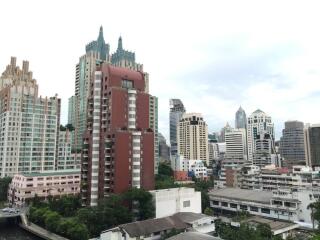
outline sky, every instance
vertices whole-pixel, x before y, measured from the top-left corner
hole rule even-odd
[[[207,0],[190,1],[144,0],[129,1],[116,0],[64,1],[60,0],[48,1],[33,0],[23,1],[0,1],[0,72],[4,71],[5,66],[9,64],[11,56],[16,56],[18,64],[22,65],[22,60],[28,60],[39,86],[39,93],[43,96],[52,96],[57,93],[62,99],[62,122],[67,123],[68,98],[74,94],[75,66],[79,59],[85,52],[85,45],[98,37],[99,27],[103,25],[105,41],[111,45],[111,53],[116,50],[118,37],[122,35],[124,48],[136,52],[136,61],[144,64],[144,70],[150,74],[150,93],[159,98],[159,130],[167,139],[169,134],[169,98],[181,98],[188,112],[201,112],[209,128],[209,132],[218,131],[228,122],[233,126],[235,113],[241,104],[248,116],[258,108],[270,115],[275,124],[276,139],[279,139],[285,120],[298,120],[308,123],[320,123],[320,27],[319,1],[297,0],[283,1]]]

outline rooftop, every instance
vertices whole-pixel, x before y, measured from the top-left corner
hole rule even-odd
[[[243,201],[254,202],[260,203],[269,204],[272,197],[272,192],[266,191],[262,191],[250,190],[235,188],[226,188],[224,189],[220,189],[211,191],[209,194],[210,197],[218,197],[231,199]]]
[[[173,215],[173,216],[178,218],[185,223],[189,223],[190,224],[198,220],[205,218],[210,217],[210,216],[204,214],[189,212],[180,212]]]
[[[69,171],[71,170],[65,171],[57,171],[51,172],[35,173],[22,173],[20,174],[26,177],[31,177],[48,176],[52,176],[67,175],[80,174],[80,168],[79,170]]]
[[[252,224],[266,224],[270,226],[271,230],[272,231],[276,231],[287,228],[298,228],[299,226],[299,224],[294,223],[287,221],[270,219],[257,216],[254,216],[244,221],[247,223]]]
[[[209,235],[197,232],[184,232],[169,238],[166,240],[222,240],[222,239],[218,237],[214,237]]]

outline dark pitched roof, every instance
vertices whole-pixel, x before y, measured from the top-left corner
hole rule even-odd
[[[189,223],[189,224],[193,223],[193,222],[198,220],[201,219],[208,217],[210,217],[207,215],[198,213],[188,212],[180,212],[173,215],[174,216],[178,218],[185,223]]]
[[[144,236],[148,236],[153,233],[162,231],[166,230],[177,229],[186,229],[188,226],[182,221],[177,217],[173,216],[163,218],[155,219],[150,219],[121,225],[118,227],[123,229],[132,237]]]

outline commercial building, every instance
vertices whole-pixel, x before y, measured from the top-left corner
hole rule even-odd
[[[198,192],[193,188],[180,187],[182,188],[176,188],[156,190],[150,191],[153,197],[153,201],[155,206],[155,217],[158,218],[167,217],[175,214],[181,212],[186,212],[201,213],[201,192]]]
[[[170,99],[170,127],[170,140],[171,156],[174,156],[178,154],[178,138],[177,133],[180,120],[182,117],[182,116],[186,111],[184,106],[181,100],[179,99]]]
[[[291,167],[294,165],[301,165],[306,164],[305,155],[304,132],[304,126],[303,122],[295,121],[288,121],[286,122],[285,123],[285,127],[282,131],[282,136],[280,139],[280,154],[281,156],[284,160],[284,166]]]
[[[236,159],[243,160],[247,160],[247,155],[246,136],[246,130],[242,128],[238,129],[233,129],[225,133],[226,152],[225,157],[226,158]]]
[[[29,62],[23,60],[23,65],[21,70],[16,64],[16,58],[12,57],[10,65],[8,65],[0,78],[0,173],[0,177],[11,176],[17,173],[31,173],[55,170],[56,166],[57,147],[58,137],[58,128],[60,124],[60,99],[56,96],[48,98],[48,97],[38,97],[38,86],[36,80],[32,78],[32,73],[29,69]]]
[[[162,218],[152,219],[125,224],[119,225],[120,226],[101,232],[99,240],[111,240],[115,239],[120,240],[132,240],[137,239],[156,240],[160,239],[164,235],[169,233],[173,230],[183,231],[193,231],[201,233],[213,233],[215,229],[214,220],[216,218],[202,214],[192,213],[184,212],[186,213],[178,213],[171,216]]]
[[[246,129],[247,121],[246,114],[244,110],[243,110],[241,106],[240,106],[236,113],[235,118],[235,128],[240,129]]]
[[[84,139],[82,165],[82,198],[85,204],[93,206],[97,205],[98,200],[113,193],[121,193],[133,187],[142,188],[146,190],[152,190],[154,186],[154,132],[150,124],[149,118],[150,114],[150,95],[146,92],[144,74],[127,68],[122,68],[103,63],[99,66],[95,72],[95,77],[90,86],[90,94],[88,100],[88,111],[87,128]]]
[[[309,190],[305,189],[294,192],[286,189],[278,189],[274,191],[262,191],[248,190],[233,188],[226,188],[224,189],[214,190],[209,193],[210,205],[217,212],[231,212],[246,211],[252,215],[254,215],[276,219],[285,220],[300,223],[306,226],[312,227],[311,211],[308,207],[309,204],[315,202],[319,197],[319,190]]]
[[[19,207],[23,207],[28,203],[36,196],[42,199],[46,199],[50,196],[55,197],[59,197],[65,195],[74,195],[79,194],[80,190],[80,170],[74,170],[70,171],[58,171],[42,173],[18,174],[14,175],[13,179],[9,186],[8,195],[8,201],[10,205]]]
[[[194,160],[201,160],[205,162],[209,165],[208,139],[208,127],[201,114],[197,113],[187,113],[189,114],[184,114],[179,122],[179,127],[177,132],[178,146],[178,155],[184,155],[185,159]]]
[[[160,133],[159,134],[158,138],[159,140],[159,161],[162,162],[170,162],[170,147],[167,145],[165,137]]]
[[[259,109],[255,111],[248,117],[247,122],[247,132],[248,154],[248,160],[252,162],[253,160],[253,156],[256,150],[256,141],[261,134],[269,134],[271,140],[273,145],[274,141],[274,125],[272,122],[271,117]]]
[[[320,124],[307,124],[305,130],[304,129],[305,149],[305,156],[307,165],[312,167],[316,166],[320,166]]]

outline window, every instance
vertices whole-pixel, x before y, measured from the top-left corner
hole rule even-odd
[[[221,202],[221,206],[226,207],[228,207],[228,203],[226,202]]]
[[[240,209],[243,210],[247,210],[248,209],[247,205],[240,205]]]
[[[219,205],[219,201],[212,201],[212,205],[214,205],[218,206]]]
[[[261,208],[261,212],[266,214],[270,214],[270,209],[266,208]]]
[[[129,89],[133,88],[133,81],[129,80],[122,80],[122,88],[126,88]]]
[[[251,206],[250,209],[250,211],[257,212],[258,212],[258,207]]]
[[[233,208],[237,208],[237,204],[231,203],[230,202],[230,207]]]
[[[183,201],[183,206],[184,208],[189,207],[190,207],[190,200],[186,201]]]

